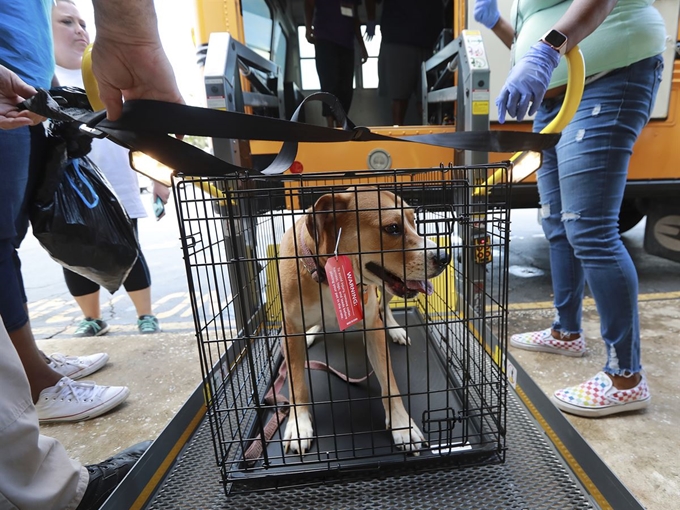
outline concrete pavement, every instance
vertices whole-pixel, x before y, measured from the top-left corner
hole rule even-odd
[[[163,333],[147,336],[119,332],[96,338],[81,339],[64,337],[40,341],[40,345],[48,354],[55,351],[84,354],[105,350],[111,357],[110,364],[91,377],[101,384],[127,384],[131,389],[131,396],[120,408],[97,419],[75,424],[51,424],[42,427],[43,433],[56,437],[63,442],[70,453],[84,463],[94,463],[138,441],[156,437],[200,382],[198,351],[193,333]],[[645,507],[651,510],[665,510],[675,507],[680,489],[680,436],[676,433],[680,425],[680,358],[677,347],[677,333],[680,329],[680,296],[641,303],[643,360],[652,392],[652,405],[645,411],[592,420],[569,416],[571,423]],[[584,358],[570,358],[543,353],[529,352],[511,348],[516,359],[547,395],[559,388],[582,382],[601,369],[605,358],[604,346],[599,337],[599,323],[595,308],[588,306],[584,312],[584,328],[589,351]],[[551,309],[512,310],[509,323],[510,333],[546,328],[552,318]]]
[[[134,310],[123,290],[102,299],[104,317],[112,325],[110,333],[103,337],[80,339],[71,336],[81,315],[65,289],[59,266],[44,253],[31,236],[21,249],[32,323],[41,348],[48,353],[85,354],[106,350],[110,356],[109,364],[90,378],[101,384],[127,384],[132,391],[128,401],[116,410],[96,419],[82,423],[44,425],[42,431],[61,440],[72,455],[84,463],[94,463],[136,442],[156,438],[200,382],[201,376],[177,223],[173,207],[167,207],[168,217],[159,222],[149,219],[140,221],[140,239],[152,272],[154,308],[160,319],[163,333],[143,337],[136,332]],[[574,426],[647,509],[656,510],[675,508],[680,490],[680,434],[680,369],[677,340],[680,329],[680,265],[645,256],[641,249],[641,235],[627,236],[627,245],[633,254],[641,280],[642,356],[652,392],[652,403],[649,410],[594,420],[569,417]],[[536,232],[534,213],[527,213],[529,227],[514,222],[510,265],[539,269],[543,274],[533,277],[511,275],[509,334],[549,327],[553,314],[550,306],[549,273],[545,241]],[[586,300],[583,325],[588,343],[588,354],[580,359],[510,349],[517,360],[547,395],[559,388],[580,383],[598,372],[604,363],[604,346],[599,336],[598,318],[592,301]]]

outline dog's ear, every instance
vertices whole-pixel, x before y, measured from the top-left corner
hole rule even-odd
[[[312,209],[308,212],[306,220],[306,226],[310,234],[316,241],[320,248],[326,241],[327,234],[333,235],[335,231],[333,226],[337,219],[336,215],[340,215],[347,211],[351,197],[349,194],[344,193],[342,194],[328,194],[324,195],[317,200]]]

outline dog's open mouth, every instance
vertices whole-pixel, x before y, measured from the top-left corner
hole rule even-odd
[[[423,293],[428,295],[432,294],[434,290],[432,284],[428,281],[424,280],[420,281],[416,280],[402,280],[398,277],[381,266],[373,262],[366,263],[366,269],[383,280],[387,288],[396,296],[406,298],[413,298],[419,293]]]

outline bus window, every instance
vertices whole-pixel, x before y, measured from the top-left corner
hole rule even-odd
[[[305,36],[305,26],[298,26],[298,38],[300,53],[301,86],[302,90],[320,90],[320,84],[315,63],[315,50],[314,46],[308,42]]]
[[[286,57],[288,45],[288,41],[286,36],[280,23],[277,23],[274,31],[273,44],[272,46],[273,50],[272,61],[278,65],[281,69],[284,77],[286,74]]]
[[[380,49],[381,37],[380,27],[376,26],[375,35],[371,41],[365,41],[365,44],[369,58],[366,63],[361,66],[362,84],[363,88],[368,89],[373,89],[378,88],[378,58]],[[365,25],[362,25],[361,33],[365,33]]]
[[[272,30],[273,26],[271,11],[265,0],[243,0],[242,5],[244,30],[245,34],[245,44],[266,59],[271,59]]]
[[[354,88],[376,89],[378,86],[378,58],[380,47],[381,38],[380,27],[377,26],[375,35],[371,41],[365,41],[366,46],[369,58],[365,64],[361,65],[360,58],[360,54],[357,48],[355,55],[357,65],[361,68],[355,70]],[[316,70],[314,45],[310,44],[305,38],[305,26],[298,26],[298,37],[300,52],[300,65],[302,80],[302,90],[320,90],[320,85],[318,75]],[[363,34],[365,31],[365,24],[360,28]],[[360,84],[357,83],[357,76],[361,77]]]

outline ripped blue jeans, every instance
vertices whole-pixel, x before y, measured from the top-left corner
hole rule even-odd
[[[586,281],[595,300],[601,323],[601,334],[607,346],[607,360],[604,371],[610,374],[627,376],[640,371],[640,332],[638,312],[638,281],[635,266],[621,239],[618,229],[618,217],[626,182],[629,162],[635,141],[649,119],[661,78],[663,63],[661,56],[655,56],[614,71],[586,86],[580,107],[555,148],[543,152],[543,166],[538,170],[538,187],[540,196],[542,225],[549,244],[554,303],[557,314],[552,328],[564,334],[581,332],[582,300]],[[534,131],[539,131],[553,119],[561,107],[563,97],[543,101],[534,121]]]

